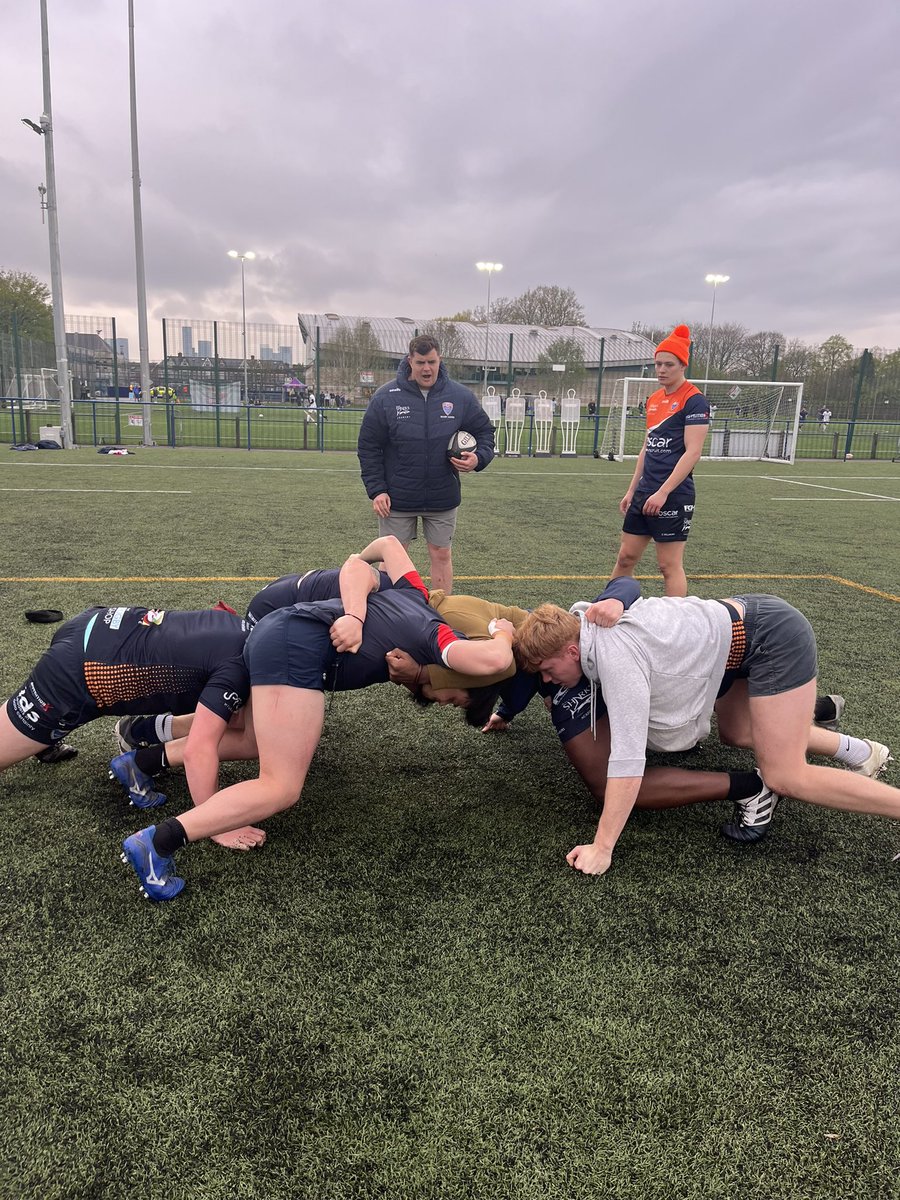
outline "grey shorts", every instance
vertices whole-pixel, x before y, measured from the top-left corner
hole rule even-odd
[[[742,664],[734,673],[735,678],[747,678],[749,696],[772,696],[796,689],[817,677],[817,652],[814,632],[805,616],[781,598],[763,594],[735,595],[744,607],[744,625],[746,632],[746,648]]]
[[[446,511],[414,513],[392,512],[387,518],[379,518],[379,532],[381,536],[395,535],[405,546],[417,539],[418,518],[421,517],[425,539],[428,544],[438,547],[450,547],[456,524],[458,507]]]

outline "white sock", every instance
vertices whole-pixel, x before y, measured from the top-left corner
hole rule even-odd
[[[838,761],[849,766],[858,766],[865,762],[871,752],[871,746],[867,741],[847,735],[841,734],[839,746],[833,757]]]
[[[173,740],[172,726],[173,720],[173,713],[158,714],[155,721],[155,730],[158,741],[162,743]]]

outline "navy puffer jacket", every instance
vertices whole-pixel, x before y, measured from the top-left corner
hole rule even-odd
[[[461,497],[459,474],[451,465],[447,457],[448,442],[457,430],[465,430],[475,436],[479,471],[488,465],[494,456],[493,426],[472,391],[450,379],[443,362],[426,401],[417,384],[409,379],[409,362],[404,358],[398,370],[396,381],[379,388],[371,399],[360,428],[358,448],[362,479],[370,500],[386,492],[391,498],[391,510],[395,512],[444,511],[458,507]]]

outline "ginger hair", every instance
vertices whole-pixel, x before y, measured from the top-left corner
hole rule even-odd
[[[530,613],[516,632],[515,650],[518,661],[524,669],[533,673],[537,672],[541,662],[560,653],[567,644],[579,645],[580,635],[580,621],[578,617],[555,605],[544,603]]]

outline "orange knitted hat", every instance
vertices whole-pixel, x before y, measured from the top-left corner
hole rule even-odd
[[[681,361],[684,365],[688,364],[690,357],[691,336],[689,327],[685,325],[679,325],[674,330],[672,334],[665,338],[656,348],[655,353],[666,352],[671,353]]]

